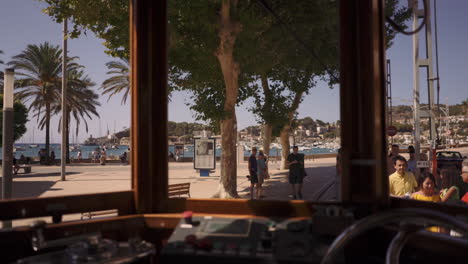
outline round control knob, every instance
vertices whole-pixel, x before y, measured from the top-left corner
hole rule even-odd
[[[193,212],[191,211],[184,211],[182,215],[182,217],[183,217],[186,224],[192,224],[192,220]]]
[[[210,239],[206,238],[201,239],[198,243],[198,247],[199,249],[208,251],[212,249],[213,247],[213,243]]]
[[[192,235],[187,235],[185,238],[185,242],[186,244],[195,245],[197,244],[197,237],[195,235],[191,234]]]

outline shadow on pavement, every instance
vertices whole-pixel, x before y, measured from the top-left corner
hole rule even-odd
[[[13,178],[25,178],[42,177],[48,177],[61,176],[61,173],[59,172],[53,172],[51,173],[37,173],[19,174],[13,175]],[[72,175],[79,174],[82,172],[66,172],[66,175]]]
[[[322,200],[322,197],[332,197],[336,197],[336,188],[329,188],[329,186],[335,178],[336,172],[335,166],[328,166],[326,167],[318,167],[306,168],[307,176],[304,178],[302,192],[304,200]],[[288,179],[289,171],[283,171],[281,172],[270,172],[271,177],[263,183],[262,187],[264,196],[262,200],[291,200],[292,189]],[[242,198],[250,198],[250,184],[249,186],[239,190]]]
[[[19,181],[13,181],[12,188],[12,198],[28,198],[37,197],[39,196],[50,189],[56,182],[57,181],[23,181],[17,182]],[[1,191],[0,189],[0,193],[1,195]],[[53,189],[56,190],[58,189]]]

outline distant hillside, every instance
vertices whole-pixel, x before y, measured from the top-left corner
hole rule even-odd
[[[465,99],[462,103],[453,105],[449,105],[449,115],[452,116],[468,116],[468,99]],[[412,106],[406,105],[400,105],[396,106],[392,106],[392,115],[396,117],[405,117],[409,119],[411,119],[413,115],[412,108]],[[447,105],[440,104],[441,108],[445,109]],[[421,106],[427,106],[427,104],[421,104]],[[435,106],[435,109],[437,109],[437,106]]]

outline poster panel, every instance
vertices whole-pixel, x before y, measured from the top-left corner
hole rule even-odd
[[[216,146],[214,138],[194,138],[194,169],[205,169],[210,170],[215,169],[216,154],[215,147]]]

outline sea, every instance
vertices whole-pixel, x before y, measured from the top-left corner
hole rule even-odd
[[[13,145],[16,150],[13,154],[18,160],[22,154],[26,157],[34,158],[39,156],[38,154],[41,149],[45,148],[45,144],[21,143],[17,143]],[[106,148],[107,156],[113,156],[117,157],[123,153],[128,151],[129,146],[123,145],[115,145],[115,148]],[[299,152],[306,155],[321,154],[336,153],[336,149],[318,148],[313,148]],[[93,151],[100,147],[96,145],[79,145],[82,154],[82,158],[90,158]],[[61,155],[61,144],[50,144],[50,150],[55,152],[55,156],[60,159]],[[182,154],[182,156],[187,157],[193,157],[193,145],[186,145]],[[269,155],[270,157],[277,156],[281,156],[281,149],[275,148],[271,148]],[[70,151],[70,157],[76,157],[79,151]],[[170,152],[175,153],[174,146],[170,145],[168,149],[168,154]],[[216,151],[216,156],[220,156],[222,151],[218,148]],[[244,156],[250,156],[250,151],[244,151]],[[2,149],[0,146],[0,158],[2,153]],[[38,145],[32,147],[29,145]]]
[[[319,148],[315,148],[315,147],[311,149],[307,149],[303,151],[298,152],[307,155],[324,154],[337,153],[337,149]],[[182,156],[187,157],[193,157],[193,145],[186,145],[184,148],[184,153],[183,151]],[[269,156],[272,157],[276,157],[274,156],[280,157],[281,155],[281,149],[279,148],[274,148],[274,147],[270,149]],[[251,154],[251,152],[245,149],[244,154],[245,157],[249,157]],[[216,151],[216,155],[217,157],[221,156],[221,149],[217,148]],[[174,146],[169,146],[169,151],[173,153],[175,153]]]
[[[36,143],[15,143],[13,147],[17,149],[14,151],[14,155],[18,160],[21,155],[32,158],[39,157],[39,153],[40,149],[44,149],[46,144],[40,143],[42,144]],[[128,151],[129,146],[123,145],[116,145],[115,149],[110,148],[106,148],[106,153],[108,157],[112,155],[118,157],[124,152]],[[96,145],[79,145],[82,154],[82,158],[90,158],[92,151],[93,151],[101,147]],[[50,144],[50,151],[54,151],[57,159],[60,159],[61,155],[61,144]],[[78,151],[70,151],[70,157],[77,157]],[[2,150],[0,147],[0,154],[2,154]],[[38,145],[33,147],[29,145]],[[70,145],[71,147],[76,145]]]

